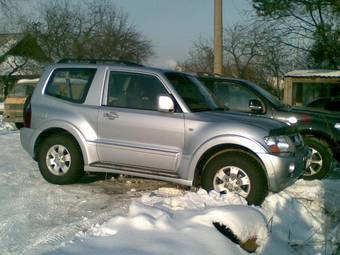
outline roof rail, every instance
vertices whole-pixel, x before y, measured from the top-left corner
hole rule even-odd
[[[69,58],[65,58],[60,60],[56,63],[79,63],[98,64],[122,64],[128,66],[129,66],[144,67],[142,66],[144,65],[133,62],[124,60],[114,59],[90,59],[84,58],[86,59]]]

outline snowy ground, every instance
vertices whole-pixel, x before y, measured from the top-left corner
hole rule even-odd
[[[243,242],[255,237],[259,247],[255,253],[262,254],[333,254],[339,253],[340,233],[340,169],[334,171],[330,178],[320,181],[307,182],[301,180],[283,192],[269,195],[260,208],[246,206],[244,200],[232,193],[222,197],[214,193],[207,194],[205,191],[191,192],[164,182],[130,178],[113,179],[104,175],[86,176],[78,185],[58,186],[46,183],[42,178],[35,162],[22,150],[19,139],[19,134],[12,125],[2,123],[0,118],[0,254],[184,254],[248,254],[243,249],[216,230],[212,223],[217,222],[228,227]]]

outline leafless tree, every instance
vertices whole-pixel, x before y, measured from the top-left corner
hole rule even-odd
[[[265,43],[266,39],[261,28],[257,27],[253,25],[246,25],[236,24],[236,25],[229,27],[225,29],[224,48],[226,55],[227,59],[230,59],[234,66],[235,70],[234,76],[242,78],[247,78],[247,73],[262,54],[261,50],[261,46]]]
[[[38,39],[39,43],[49,57],[54,60],[62,58],[103,58],[107,59],[112,58],[122,59],[140,62],[146,61],[153,54],[151,42],[144,37],[134,26],[129,24],[128,15],[119,10],[113,5],[111,1],[102,1],[72,2],[64,0],[65,1],[53,1],[48,3],[48,5],[43,5],[39,11],[39,15],[37,19],[30,18],[25,25],[25,30],[32,34]]]
[[[298,59],[302,59],[298,51],[294,51],[281,41],[280,35],[271,27],[267,24],[259,21],[253,21],[243,24],[237,24],[226,28],[224,34],[224,75],[251,80],[260,84],[266,87],[271,86],[270,90],[280,97],[280,84],[284,74],[296,65]],[[180,65],[187,71],[204,72],[212,72],[213,68],[213,53],[211,41],[207,40],[199,39],[189,52],[189,58]]]
[[[211,73],[213,72],[214,58],[214,52],[212,42],[213,41],[205,40],[201,38],[196,42],[194,43],[193,47],[189,51],[189,58],[182,63],[179,63],[179,66],[186,71],[193,72],[198,72]]]

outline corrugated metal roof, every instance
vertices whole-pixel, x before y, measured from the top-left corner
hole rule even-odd
[[[340,70],[318,70],[312,69],[310,70],[296,70],[289,72],[285,74],[285,77],[302,78],[340,78]]]

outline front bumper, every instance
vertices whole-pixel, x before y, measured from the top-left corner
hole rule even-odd
[[[309,163],[311,158],[311,154],[310,150],[306,147],[298,150],[294,155],[290,156],[281,156],[265,153],[259,155],[261,159],[264,164],[267,171],[269,183],[269,190],[273,192],[278,192],[282,190],[288,186],[294,183],[303,173]]]

